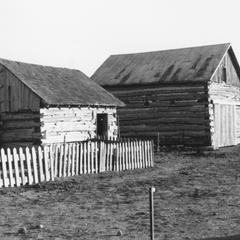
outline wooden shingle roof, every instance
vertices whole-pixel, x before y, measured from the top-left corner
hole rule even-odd
[[[38,65],[12,61],[4,59],[0,59],[0,63],[5,67],[11,72],[21,81],[43,100],[46,104],[51,105],[90,105],[113,106],[122,106],[123,103],[93,81],[80,71],[71,69],[45,66]]]
[[[206,81],[210,80],[211,77],[218,66],[224,55],[230,48],[234,59],[237,70],[240,76],[239,66],[229,43],[222,44],[205,46],[178,49],[141,53],[130,54],[112,55],[101,65],[93,75],[92,79],[101,85],[106,86],[142,84],[159,83],[179,83],[183,82]]]

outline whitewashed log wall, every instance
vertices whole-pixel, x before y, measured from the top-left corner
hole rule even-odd
[[[40,109],[40,114],[42,141],[43,144],[52,143],[63,142],[65,137],[66,142],[81,141],[92,138],[96,138],[97,122],[97,114],[104,113],[108,114],[108,138],[116,139],[118,131],[117,120],[116,108],[108,107],[82,107],[78,108],[44,108]]]

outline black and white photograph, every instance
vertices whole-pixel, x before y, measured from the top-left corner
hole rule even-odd
[[[223,240],[240,240],[240,24],[240,2],[236,0],[43,0],[0,0],[0,240]]]

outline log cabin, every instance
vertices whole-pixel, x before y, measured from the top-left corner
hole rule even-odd
[[[216,148],[238,144],[240,144],[240,67],[231,45],[228,43],[222,44],[176,49],[142,53],[113,55],[108,58],[97,70],[93,75],[92,79],[125,103],[126,107],[119,110],[120,125],[121,125],[120,133],[122,137],[153,137],[160,145],[206,146],[212,148]]]
[[[112,138],[116,138],[118,133],[118,127],[116,107],[123,106],[123,103],[93,81],[80,71],[71,69],[44,66],[0,59],[0,146],[27,146],[63,142],[80,141],[97,137]]]

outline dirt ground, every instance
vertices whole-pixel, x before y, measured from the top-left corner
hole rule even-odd
[[[97,175],[91,175],[79,176],[24,188],[0,189],[0,239],[45,239],[53,239],[57,240],[64,239],[92,239],[140,239],[149,239],[149,207],[148,190],[150,186],[155,186],[156,190],[154,195],[155,213],[155,239],[200,239],[204,238],[240,234],[240,146],[228,148],[216,152],[201,154],[195,154],[191,152],[178,151],[172,152],[162,152],[155,159],[155,167],[153,168],[117,173],[105,173]],[[122,231],[122,236],[117,236],[118,231]]]

